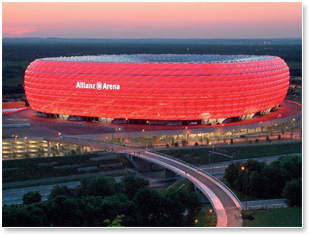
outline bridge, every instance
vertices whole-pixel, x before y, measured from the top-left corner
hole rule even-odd
[[[188,179],[208,198],[214,209],[217,215],[217,227],[242,227],[242,218],[240,212],[242,209],[242,204],[234,193],[225,185],[220,181],[206,172],[188,163],[164,154],[151,150],[134,147],[129,147],[100,141],[70,137],[63,137],[59,139],[46,139],[46,141],[69,143],[98,148],[107,148],[119,153],[129,154],[134,157],[154,163],[174,172],[175,173]]]

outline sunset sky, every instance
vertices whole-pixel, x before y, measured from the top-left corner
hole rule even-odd
[[[199,3],[57,3],[3,3],[2,7],[3,19],[2,23],[3,37],[52,37],[75,38],[293,38],[302,36],[302,3],[209,3],[205,2]]]

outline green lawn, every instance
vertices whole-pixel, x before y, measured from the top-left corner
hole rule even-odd
[[[287,154],[298,153],[302,152],[302,142],[295,143],[284,144],[262,145],[245,146],[237,147],[217,147],[228,151],[231,155],[235,150],[235,160],[240,159],[254,158],[270,156],[282,155]],[[202,164],[209,164],[209,159],[208,152],[213,149],[207,148],[192,148],[190,149],[179,149],[161,150],[160,152],[173,156],[189,163],[197,165]],[[228,159],[221,157],[216,156],[211,159],[212,164],[213,163],[226,161],[230,159]]]
[[[302,208],[298,207],[294,207],[292,208],[277,209],[267,210],[251,210],[244,212],[247,215],[253,215],[251,216],[255,219],[253,220],[249,220],[245,219],[243,222],[243,227],[301,227],[302,225]]]

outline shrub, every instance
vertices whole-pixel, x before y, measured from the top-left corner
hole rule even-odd
[[[188,145],[188,141],[186,140],[182,140],[182,142],[181,142],[183,147],[184,147]]]
[[[284,198],[288,199],[290,207],[291,206],[302,206],[302,182],[301,178],[297,178],[299,179],[294,179],[290,181],[286,182],[285,186],[283,190],[282,195]]]
[[[271,142],[271,138],[270,140],[269,136],[266,136],[266,140],[267,142]]]
[[[199,145],[198,142],[195,142],[195,146],[198,146]]]
[[[29,205],[34,203],[39,202],[41,201],[41,197],[42,197],[40,193],[37,191],[34,192],[32,191],[29,192],[23,195],[23,204]]]

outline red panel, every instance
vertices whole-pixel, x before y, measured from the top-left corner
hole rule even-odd
[[[213,119],[239,116],[265,110],[281,103],[284,99],[289,86],[289,69],[284,61],[278,57],[266,60],[245,62],[221,63],[104,63],[80,62],[52,61],[36,60],[29,65],[25,74],[25,91],[30,105],[33,109],[41,112],[82,116],[139,119],[190,120],[209,118]],[[119,90],[97,89],[97,82],[121,86]],[[84,82],[88,84],[95,84],[95,89],[76,88],[77,82]]]

